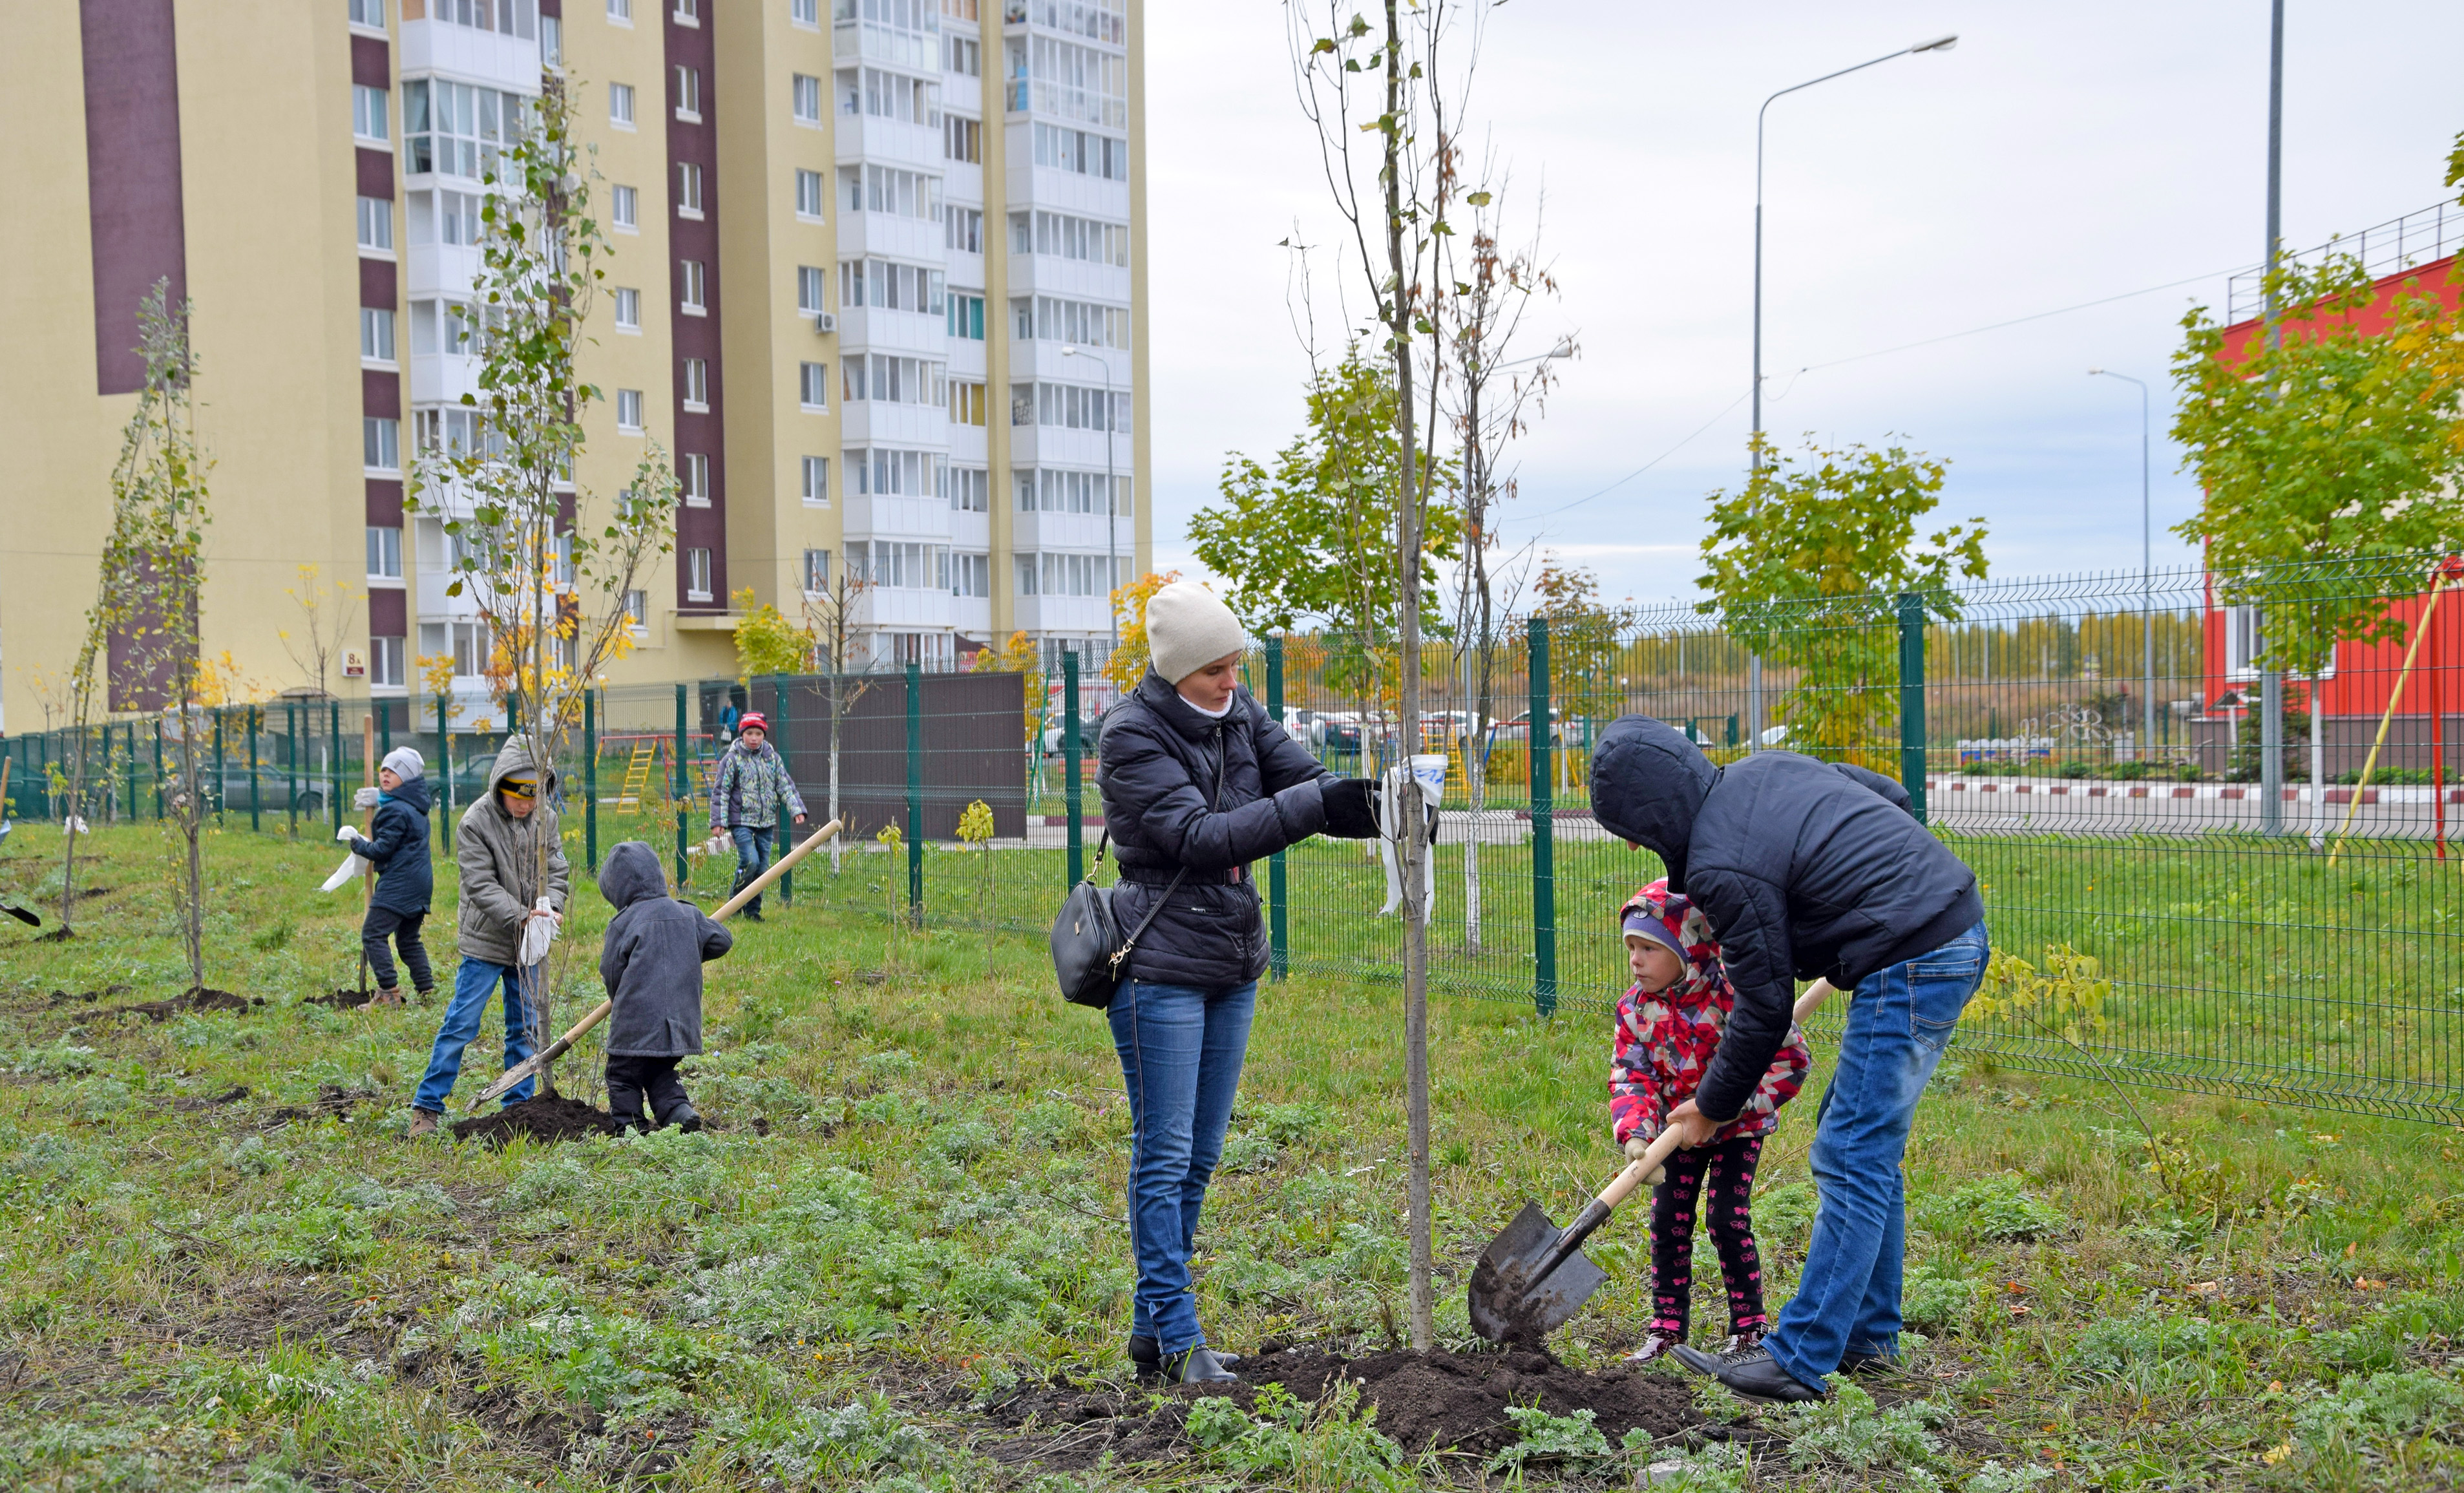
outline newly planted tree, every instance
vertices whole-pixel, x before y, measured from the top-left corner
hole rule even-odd
[[[277,638],[318,697],[326,697],[347,642],[361,624],[363,594],[340,582],[325,583],[318,565],[306,563],[297,567],[298,583],[286,591],[300,615],[298,630],[277,629]]]
[[[535,768],[551,772],[579,726],[582,699],[607,663],[630,650],[633,621],[627,595],[672,544],[677,486],[662,448],[649,442],[622,491],[606,498],[581,479],[587,427],[603,391],[581,377],[577,363],[610,245],[590,208],[596,174],[574,135],[573,107],[565,83],[555,78],[509,144],[486,163],[474,311],[456,334],[478,360],[477,390],[421,427],[408,505],[435,515],[451,539],[448,594],[473,602],[493,642],[493,667],[504,675],[509,712],[517,702]],[[550,1027],[553,979],[523,970],[524,1008],[541,1043]],[[556,849],[541,814],[520,822],[539,886]],[[559,975],[571,956],[561,945]]]
[[[856,644],[857,611],[871,582],[844,564],[835,573],[823,577],[820,590],[807,589],[803,596],[803,631],[815,640],[817,661],[823,671],[828,727],[827,772],[828,821],[841,820],[841,740],[846,713],[865,692],[866,684],[849,685],[848,678]],[[834,875],[842,869],[846,834],[831,839],[829,852]]]

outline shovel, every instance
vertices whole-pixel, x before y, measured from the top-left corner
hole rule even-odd
[[[575,1043],[612,1013],[612,999],[597,1004],[554,1043],[511,1068],[480,1091],[465,1106],[466,1113],[474,1111],[484,1103],[505,1093],[568,1052]],[[711,914],[715,921],[723,921],[790,870],[796,864],[841,831],[843,822],[833,819],[780,859]]]
[[[1534,1202],[1527,1202],[1515,1219],[1484,1250],[1469,1285],[1469,1315],[1472,1326],[1484,1338],[1502,1343],[1533,1343],[1573,1317],[1607,1277],[1579,1252],[1581,1245],[1637,1188],[1657,1178],[1667,1156],[1677,1149],[1679,1133],[1672,1130],[1658,1136],[1641,1158],[1632,1162],[1561,1231]]]

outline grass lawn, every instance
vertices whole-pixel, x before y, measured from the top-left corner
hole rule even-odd
[[[336,1011],[304,999],[354,981],[356,898],[316,892],[337,848],[234,833],[209,842],[209,985],[265,1001],[239,1011],[114,1014],[182,991],[167,838],[148,827],[102,831],[76,936],[48,943],[11,922],[0,938],[0,1486],[35,1488],[965,1488],[1627,1486],[1644,1462],[1679,1460],[1692,1488],[2423,1488],[2464,1484],[2464,1132],[2419,1124],[2142,1091],[2169,1164],[2162,1174],[2118,1101],[2090,1082],[2016,1075],[1954,1046],[1912,1141],[1909,1316],[1926,1337],[1904,1372],[1817,1412],[1755,1410],[1703,1393],[1695,1430],[1656,1447],[1594,1446],[1572,1421],[1529,1416],[1524,1459],[1397,1453],[1358,1422],[1359,1406],[1195,1410],[1155,1459],[1077,1466],[1065,1416],[1017,1427],[997,1408],[1063,1379],[1119,1386],[1131,1272],[1120,1211],[1128,1117],[1103,1022],[1054,997],[1040,935],[968,932],[963,906],[928,936],[893,934],[878,911],[903,890],[903,867],[877,854],[813,875],[710,973],[710,1050],[688,1074],[712,1132],[501,1151],[406,1139],[403,1103],[424,1065],[437,1009]],[[1231,1145],[1201,1236],[1200,1308],[1217,1342],[1384,1347],[1405,1315],[1398,996],[1389,983],[1315,976],[1265,994]],[[1507,999],[1442,999],[1433,1016],[1441,1340],[1468,1347],[1463,1295],[1470,1257],[1528,1196],[1564,1219],[1615,1167],[1604,1122],[1605,1020],[1586,1004],[1546,1023]],[[1589,1246],[1612,1282],[1551,1346],[1573,1365],[1611,1365],[1643,1327],[1649,1253],[1640,1217],[1621,1218]],[[1812,1216],[1810,1092],[1768,1149],[1756,1205],[1774,1309],[1791,1290]],[[56,890],[56,838],[29,824],[0,856],[0,891]],[[606,909],[585,892],[569,926],[564,1019],[599,999],[590,954]],[[1047,900],[1044,857],[1000,856],[1001,912],[1016,923]],[[1698,1269],[1698,1341],[1724,1327],[1708,1247]],[[444,866],[430,951],[451,970],[452,886]],[[566,1091],[596,1096],[594,1042],[561,1066]],[[460,1092],[492,1076],[493,1018]],[[967,870],[935,850],[936,888]]]

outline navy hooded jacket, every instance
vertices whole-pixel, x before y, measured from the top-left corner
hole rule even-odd
[[[408,917],[429,911],[434,880],[429,848],[429,811],[431,801],[426,778],[407,779],[396,788],[381,793],[371,827],[374,839],[353,838],[351,849],[370,862],[378,879],[369,906]]]
[[[1865,769],[1782,751],[1760,751],[1720,769],[1677,729],[1648,716],[1617,719],[1600,738],[1592,765],[1593,807],[1604,828],[1661,856],[1672,889],[1689,896],[1710,922],[1737,998],[1721,1043],[1694,1097],[1701,1113],[1717,1121],[1735,1116],[1789,1036],[1796,979],[1826,977],[1845,991],[1875,972],[1928,953],[1982,921],[1985,911],[1974,873],[1915,820],[1902,785]]]
[[[693,906],[670,896],[656,852],[644,842],[627,841],[614,846],[597,880],[601,892],[617,911],[604,936],[600,971],[612,1004],[606,1049],[610,1056],[681,1057],[701,1052],[703,963],[721,956],[733,947],[730,931]]]

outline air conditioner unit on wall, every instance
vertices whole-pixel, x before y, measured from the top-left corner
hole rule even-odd
[[[824,312],[814,314],[814,323],[817,334],[826,335],[835,333],[838,328],[838,319],[834,313]]]

